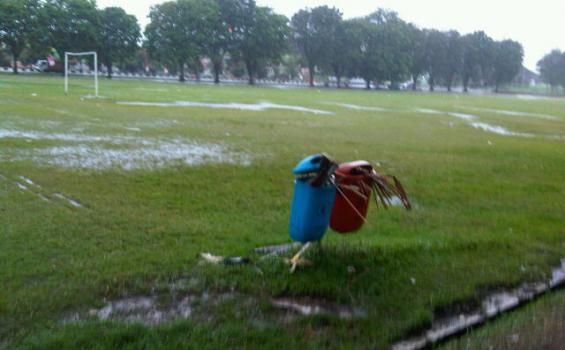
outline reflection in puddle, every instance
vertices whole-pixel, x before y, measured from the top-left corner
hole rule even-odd
[[[217,109],[234,109],[239,110],[262,111],[269,109],[277,109],[290,110],[308,113],[329,115],[330,114],[334,114],[332,112],[299,106],[277,104],[268,102],[262,102],[254,104],[236,103],[209,103],[189,101],[163,102],[153,102],[131,101],[121,101],[116,103],[121,105],[144,106],[169,107],[199,107]]]
[[[482,302],[480,308],[471,312],[451,316],[433,321],[431,329],[427,330],[420,336],[404,341],[397,343],[392,346],[392,350],[413,350],[422,349],[430,346],[449,337],[456,335],[467,330],[472,327],[480,325],[489,319],[511,310],[534,299],[539,296],[565,284],[565,259],[561,259],[561,265],[553,270],[551,279],[547,282],[525,283],[514,289],[500,292],[496,292],[486,297]]]

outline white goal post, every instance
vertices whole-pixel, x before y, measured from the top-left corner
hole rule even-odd
[[[68,66],[68,57],[71,56],[86,56],[93,55],[94,57],[94,67],[95,89],[95,96],[98,97],[98,63],[97,52],[93,51],[89,51],[91,52],[77,52],[79,53],[71,52],[65,52],[64,73],[65,71],[65,94],[69,93],[68,92],[68,77],[69,73]]]

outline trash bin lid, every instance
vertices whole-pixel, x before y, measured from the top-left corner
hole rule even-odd
[[[303,174],[307,173],[316,172],[320,170],[322,159],[327,158],[324,154],[317,154],[316,155],[312,155],[305,158],[300,162],[298,164],[293,170],[293,174]]]
[[[356,175],[362,175],[363,173],[358,171],[360,167],[368,173],[371,173],[373,169],[372,165],[367,161],[361,160],[340,164],[336,172],[339,176]]]

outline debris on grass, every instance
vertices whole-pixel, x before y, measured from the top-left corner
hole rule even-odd
[[[397,343],[392,346],[392,350],[416,350],[426,348],[463,332],[473,327],[478,326],[490,319],[498,316],[503,313],[514,309],[552,290],[565,285],[565,259],[562,258],[560,267],[553,269],[551,278],[546,282],[541,282],[525,283],[514,289],[501,291],[493,293],[484,298],[479,308],[471,311],[445,317],[433,321],[431,328],[419,336],[403,341]]]
[[[201,253],[200,255],[204,261],[214,264],[235,265],[246,265],[250,263],[251,262],[249,258],[245,257],[230,257],[216,256],[209,253]]]
[[[255,253],[261,254],[265,254],[280,255],[288,252],[295,249],[299,248],[301,245],[301,243],[295,242],[293,243],[287,243],[279,245],[274,245],[256,248],[254,250]]]

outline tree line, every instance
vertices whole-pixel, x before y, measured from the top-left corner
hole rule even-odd
[[[267,7],[258,6],[254,0],[175,0],[152,6],[148,17],[150,21],[142,33],[135,17],[116,7],[98,9],[95,0],[0,0],[0,39],[5,50],[9,52],[17,73],[17,62],[23,54],[29,57],[40,57],[52,47],[58,52],[96,50],[111,77],[113,66],[122,67],[138,57],[140,51],[146,55],[144,59],[178,74],[180,81],[184,81],[186,69],[197,75],[202,71],[202,57],[210,60],[215,82],[219,83],[222,72],[227,69],[233,72],[245,72],[251,85],[269,68],[276,70],[284,68],[296,76],[297,67],[305,67],[308,71],[310,85],[314,87],[314,76],[318,74],[335,77],[338,88],[344,78],[361,77],[368,88],[373,84],[387,83],[392,89],[411,79],[414,90],[422,78],[427,79],[430,90],[441,84],[449,90],[456,84],[461,84],[466,92],[470,86],[492,86],[497,90],[503,84],[511,82],[522,68],[523,49],[520,43],[512,40],[495,41],[482,31],[464,35],[454,31],[443,31],[419,28],[403,20],[395,12],[379,10],[365,17],[344,19],[339,9],[322,6],[300,10],[289,19]],[[553,72],[557,54],[552,53],[539,62],[542,74],[551,84],[555,78]]]

